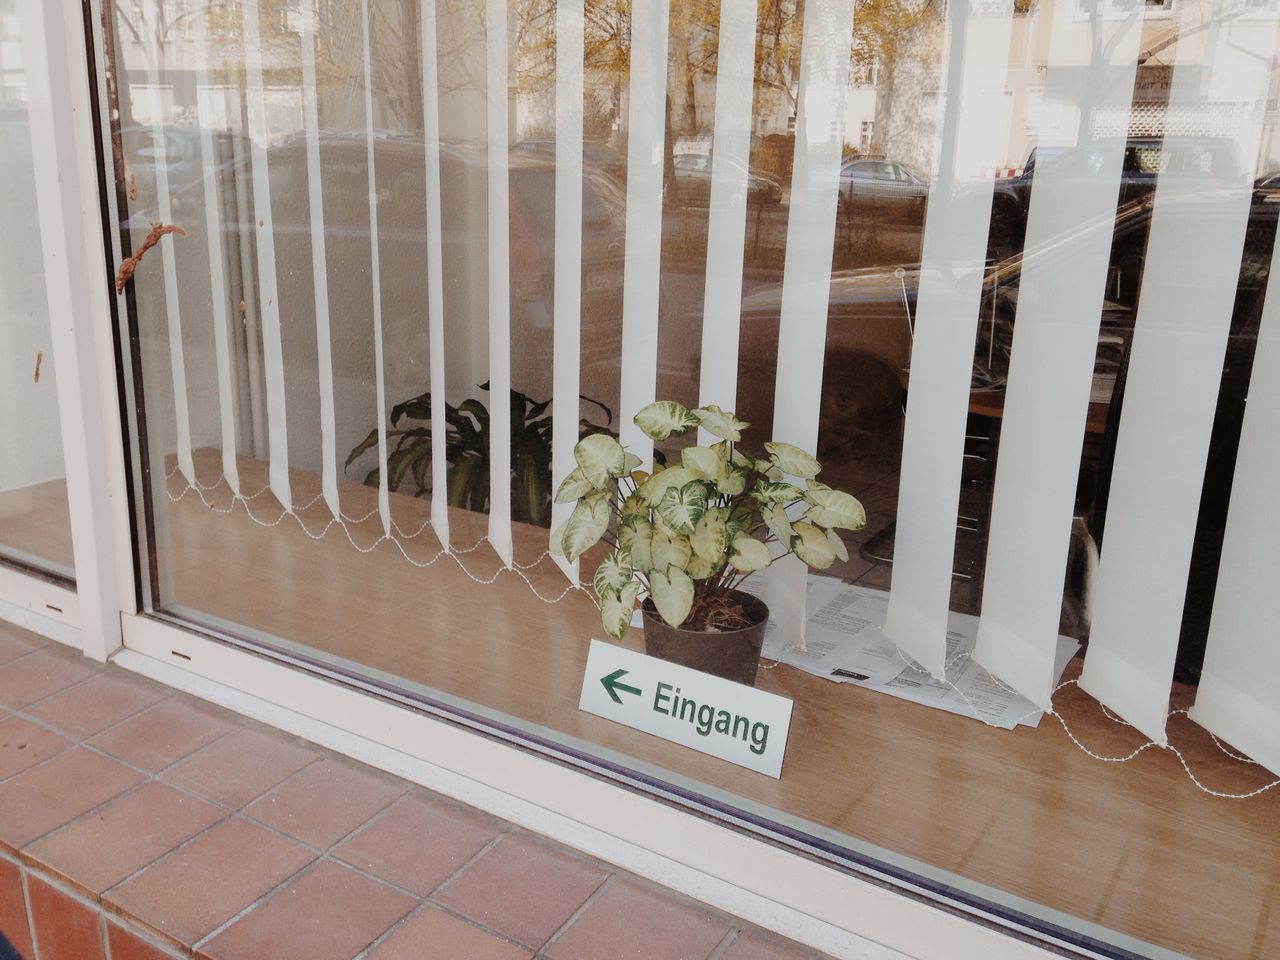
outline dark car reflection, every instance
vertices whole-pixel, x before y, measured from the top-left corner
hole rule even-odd
[[[672,159],[675,178],[674,197],[682,204],[693,206],[708,206],[710,202],[713,167],[713,157],[703,154],[678,154]],[[781,203],[783,198],[783,188],[779,179],[754,169],[746,169],[736,160],[721,160],[735,167],[739,175],[746,174],[746,198],[748,206],[775,206]],[[672,189],[668,188],[668,200],[672,199]]]

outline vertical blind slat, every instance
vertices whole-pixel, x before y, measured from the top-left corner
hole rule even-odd
[[[736,405],[738,345],[747,218],[748,177],[751,130],[757,8],[756,0],[723,0],[720,15],[705,288],[700,379],[700,405],[715,404],[731,411]],[[702,443],[714,442],[715,438],[702,429]]]
[[[569,474],[575,465],[573,450],[578,438],[580,378],[580,329],[582,252],[584,7],[584,0],[559,0],[556,5],[555,37],[556,57],[555,78],[556,138],[553,306],[553,401],[552,450],[553,476],[557,481]],[[552,531],[557,530],[573,510],[573,504],[556,504],[552,508]],[[572,583],[578,583],[578,560],[571,562],[557,555],[556,561]]]
[[[509,568],[513,562],[511,514],[511,429],[510,400],[511,370],[509,182],[508,133],[508,45],[507,0],[488,0],[486,13],[488,153],[487,158],[488,220],[488,280],[490,423],[489,439],[490,483],[488,533],[490,544]]]
[[[994,8],[981,0],[961,0],[948,8],[948,47],[945,100],[938,168],[930,183],[910,368],[890,597],[884,633],[936,678],[944,675],[947,625],[975,340],[982,295],[993,187],[987,171],[1003,161],[1008,129],[1003,107],[1012,14],[1011,3]]]
[[[662,230],[669,0],[633,0],[632,9],[628,119],[628,148],[620,403],[620,441],[631,451],[647,462],[653,452],[653,443],[633,422],[634,413],[655,400],[656,389]]]
[[[807,4],[803,21],[796,132],[783,278],[772,437],[816,454],[833,252],[853,24],[853,0],[834,0],[828,4]],[[770,608],[771,618],[786,635],[804,639],[807,568],[792,555],[771,566],[762,581],[762,595]]]
[[[292,508],[287,431],[283,357],[267,149],[268,141],[258,0],[244,0],[242,9],[246,74],[247,115],[250,139],[251,172],[258,274],[258,293],[268,425],[269,481],[272,492],[286,510]]]
[[[1024,258],[1018,290],[1016,318],[992,506],[981,615],[974,657],[980,664],[1041,707],[1048,708],[1056,679],[1054,662],[1082,439],[1085,431],[1126,141],[1123,136],[1088,144],[1089,178],[1076,174],[1082,165],[1069,154],[1037,168],[1028,215]],[[1082,128],[1103,109],[1128,116],[1134,83],[1143,3],[1131,0],[1114,8],[1127,19],[1102,22],[1088,77],[1076,102]],[[1045,88],[1070,91],[1081,67],[1068,41],[1072,34],[1072,14],[1067,3],[1057,6]],[[1067,238],[1072,255],[1037,256],[1035,252]]]
[[[190,422],[178,282],[173,245],[171,241],[160,243],[164,284],[164,294],[173,386],[178,468],[188,483],[194,485],[195,479],[190,430]],[[159,70],[161,55],[161,0],[156,0],[153,20],[149,26],[150,44],[147,59],[148,83],[150,87],[150,122],[153,145],[157,157],[165,157],[165,135]],[[167,164],[161,162],[154,165],[157,197],[157,213],[162,224],[173,223]]]
[[[387,412],[385,384],[378,206],[378,194],[374,145],[372,71],[368,5],[368,0],[362,0],[362,46],[364,73],[364,101],[366,128],[366,142],[372,301],[374,340],[375,386],[377,410],[376,416],[378,443],[379,472],[378,508],[385,536],[391,536],[386,422]]]
[[[1203,669],[1191,718],[1271,770],[1280,775],[1280,704],[1274,692],[1280,679],[1280,645],[1275,638],[1275,590],[1280,581],[1280,513],[1275,504],[1276,490],[1280,488],[1280,244],[1275,245],[1273,253],[1233,477],[1221,559]]]
[[[420,25],[421,35],[425,156],[425,182],[427,281],[428,292],[429,380],[431,393],[432,481],[431,520],[436,535],[445,551],[450,547],[447,489],[446,432],[445,407],[446,401],[440,167],[440,138],[438,88],[438,47],[435,3],[423,3]]]
[[[340,504],[337,486],[335,410],[328,288],[326,241],[321,163],[319,145],[318,97],[315,60],[315,13],[313,4],[303,3],[301,43],[303,117],[308,186],[308,194],[317,351],[317,368],[320,405],[322,480],[322,491],[326,504],[335,518],[340,516]]]
[[[197,111],[199,122],[206,233],[210,268],[211,306],[214,334],[221,436],[223,477],[234,495],[240,495],[237,458],[235,387],[236,378],[231,351],[230,301],[222,234],[222,221],[213,133],[214,118],[205,116],[201,106],[200,91],[210,91],[208,42],[209,23],[207,17],[197,27],[196,71]]]
[[[1225,187],[1207,193],[1202,171],[1167,167],[1158,178],[1118,436],[1088,652],[1080,685],[1157,743],[1164,743],[1167,711],[1204,472],[1241,263],[1244,234],[1249,213],[1262,118],[1255,105],[1266,103],[1275,43],[1275,26],[1231,20],[1221,2],[1213,4],[1214,31],[1186,29],[1178,45],[1169,100],[1170,113],[1205,102],[1250,103],[1234,141],[1240,162],[1236,170],[1215,170]],[[1205,91],[1203,81],[1206,63],[1219,81]]]

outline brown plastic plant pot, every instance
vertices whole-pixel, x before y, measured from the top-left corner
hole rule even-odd
[[[740,603],[751,624],[743,629],[728,631],[692,631],[670,626],[658,613],[651,599],[646,598],[643,604],[645,647],[648,655],[750,686],[754,685],[769,614],[767,605],[758,598],[740,591],[733,591],[731,596]]]

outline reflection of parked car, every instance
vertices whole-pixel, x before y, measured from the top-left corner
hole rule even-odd
[[[673,165],[676,180],[675,191],[679,204],[706,206],[710,203],[713,163],[711,156],[700,154],[681,154],[674,157]],[[747,170],[747,202],[751,205],[776,205],[781,203],[783,191],[781,183],[775,177],[753,170]],[[743,168],[735,161],[729,160],[737,169],[740,174]]]
[[[904,164],[896,161],[871,159],[846,160],[840,171],[840,193],[842,209],[846,211],[868,205],[887,206],[893,208],[907,208],[914,212],[923,209],[928,193],[928,183]]]
[[[1206,187],[1238,181],[1241,163],[1236,143],[1227,139],[1143,137],[1131,139],[1126,143],[1118,199],[1118,206],[1140,198],[1154,191],[1159,174],[1168,171],[1192,172],[1205,177]],[[1056,175],[1069,181],[1090,181],[1096,178],[1102,160],[1104,145],[1098,142],[1071,146],[1033,148],[1019,176],[996,180],[993,204],[991,237],[994,243],[1017,247],[1023,243],[1034,175],[1037,168],[1052,169]]]
[[[582,147],[584,164],[598,172],[608,175],[619,182],[625,184],[627,177],[627,159],[610,145],[600,141],[584,140]],[[520,141],[512,146],[513,153],[523,153],[539,155],[545,159],[554,159],[557,147],[555,139],[539,139],[535,138]]]

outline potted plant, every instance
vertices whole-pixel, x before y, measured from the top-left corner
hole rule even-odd
[[[574,449],[577,465],[558,487],[556,502],[576,504],[570,517],[552,532],[552,550],[573,561],[602,540],[612,548],[598,564],[593,580],[605,631],[616,640],[625,634],[637,603],[642,603],[647,653],[746,684],[753,684],[769,612],[763,601],[737,589],[745,577],[790,554],[814,569],[824,569],[849,555],[835,530],[862,528],[866,514],[857,499],[815,480],[821,468],[815,457],[792,445],[775,441],[764,444],[765,458],[757,458],[737,448],[747,423],[713,405],[692,410],[674,401],[658,401],[637,412],[633,421],[647,436],[660,443],[700,427],[721,440],[707,447],[690,443],[648,472],[612,435],[585,436]]]

